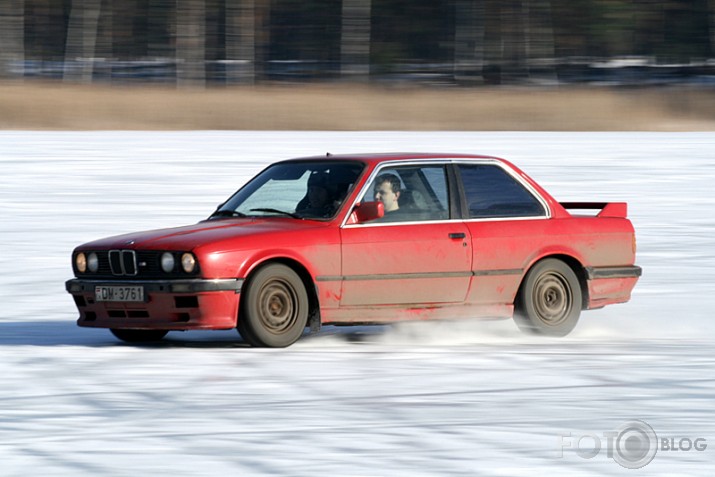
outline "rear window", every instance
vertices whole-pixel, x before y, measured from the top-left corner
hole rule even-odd
[[[469,211],[470,218],[532,217],[545,216],[545,209],[538,199],[518,181],[499,166],[490,164],[468,165],[462,163],[459,167]]]

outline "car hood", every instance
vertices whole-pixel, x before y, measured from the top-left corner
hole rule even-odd
[[[227,244],[238,238],[246,238],[245,245],[249,246],[256,240],[260,240],[267,235],[291,233],[312,229],[326,227],[328,223],[315,221],[273,217],[271,218],[227,219],[205,221],[192,225],[180,227],[154,230],[132,233],[102,239],[84,244],[78,248],[86,250],[126,249],[173,250],[190,251],[199,246],[204,246],[213,244],[219,248],[231,248]]]

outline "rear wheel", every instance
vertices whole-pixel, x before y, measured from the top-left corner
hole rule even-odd
[[[309,301],[306,289],[302,281],[295,271],[283,264],[270,264],[257,271],[249,280],[243,297],[238,329],[243,338],[253,346],[284,347],[291,345],[300,338],[306,328],[309,311]]]
[[[545,259],[534,266],[527,274],[517,297],[514,320],[521,330],[528,333],[552,336],[564,336],[571,332],[578,322],[582,303],[582,294],[578,279],[574,271],[565,263],[557,259]]]
[[[111,333],[120,340],[130,343],[143,343],[159,341],[167,335],[168,331],[164,330],[144,330],[122,329],[110,329]]]

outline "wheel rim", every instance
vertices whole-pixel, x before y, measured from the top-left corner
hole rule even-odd
[[[533,301],[535,309],[540,320],[546,324],[552,326],[558,325],[566,320],[571,312],[573,300],[571,290],[566,280],[562,275],[555,273],[547,273],[538,278],[534,287]]]
[[[282,333],[291,329],[296,322],[298,317],[298,302],[297,295],[294,288],[286,282],[279,280],[274,280],[269,282],[263,287],[259,296],[259,309],[260,319],[265,328],[272,333]]]

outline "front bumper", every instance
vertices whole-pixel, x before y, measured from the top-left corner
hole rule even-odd
[[[151,329],[174,330],[207,329],[228,329],[236,326],[238,310],[239,295],[244,281],[239,279],[128,280],[99,279],[68,279],[66,289],[73,297],[80,314],[78,321],[78,326],[123,329]],[[98,286],[142,286],[144,290],[144,302],[97,301],[94,290]]]
[[[79,279],[71,279],[66,282],[66,290],[70,293],[94,292],[95,287],[105,285],[109,286],[138,285],[143,286],[147,293],[195,293],[221,291],[232,291],[236,293],[240,293],[243,283],[243,279],[194,279],[172,280],[101,280]]]

